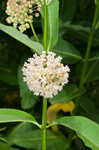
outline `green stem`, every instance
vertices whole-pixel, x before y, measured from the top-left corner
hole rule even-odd
[[[44,32],[43,39],[44,49],[46,52],[47,54],[47,7],[46,0],[44,0]]]
[[[42,129],[41,127],[42,131],[42,150],[46,150],[46,146],[47,148],[46,143],[47,136],[46,133],[46,125],[47,111],[47,99],[43,97],[43,103],[42,118]],[[46,0],[44,0],[44,28],[43,41],[44,49],[46,52],[47,54],[47,4]]]
[[[33,26],[31,22],[30,25],[30,26],[32,30],[34,37],[37,42],[39,42],[39,40],[37,36]]]
[[[43,105],[42,118],[42,129],[41,127],[42,131],[42,150],[46,150],[46,125],[47,111],[47,99],[43,98]]]
[[[85,78],[87,69],[88,67],[88,60],[89,58],[92,45],[92,42],[94,37],[94,33],[92,32],[91,31],[88,41],[88,43],[86,51],[85,58],[83,64],[81,76],[80,81],[80,88],[83,87],[84,83],[86,82],[84,78]],[[99,8],[98,6],[96,6],[93,20],[92,29],[96,30],[96,26],[98,14]]]

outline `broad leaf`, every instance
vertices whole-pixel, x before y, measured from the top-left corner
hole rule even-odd
[[[71,129],[75,131],[80,138],[82,139],[86,146],[87,146],[93,149],[94,150],[99,150],[99,125],[92,121],[84,117],[78,116],[74,116],[72,117],[64,117],[57,120],[52,123],[52,125],[62,125]]]
[[[85,81],[90,82],[94,81],[99,79],[99,72],[98,68],[99,66],[99,62],[97,58],[97,61],[95,61],[89,64],[88,71],[87,69],[87,74],[85,78]]]
[[[47,35],[48,41],[48,49],[52,48],[56,43],[58,39],[58,23],[59,19],[58,21],[59,15],[59,0],[53,0],[55,1],[51,1],[48,6],[47,8],[48,14],[48,37]]]
[[[98,5],[99,5],[99,0],[95,0],[95,4]]]
[[[33,148],[31,149],[41,150],[41,142],[42,144],[41,140],[42,142],[41,130],[39,129],[34,129],[32,125],[30,124],[24,123],[23,125],[23,123],[19,125],[15,128],[14,129],[9,135],[8,137],[8,141],[12,146],[13,144],[26,148]],[[67,140],[62,134],[58,134],[57,132],[57,134],[49,130],[47,132],[47,150],[60,150],[62,145],[62,150],[65,150],[68,143],[67,144]]]
[[[85,27],[81,25],[71,24],[65,23],[64,26],[66,29],[70,29],[77,32],[81,32],[79,31],[85,32],[89,34],[91,33],[91,29],[89,27]]]
[[[6,33],[15,39],[27,46],[32,49],[35,53],[40,54],[41,54],[42,50],[43,52],[43,46],[39,43],[31,40],[31,38],[30,40],[28,36],[22,33],[16,29],[12,27],[7,26],[2,24],[0,24],[0,30]]]
[[[20,150],[15,148],[9,147],[11,146],[6,143],[0,141],[0,149],[3,150]]]
[[[48,46],[47,47],[49,51],[53,46],[54,48],[54,46],[56,43],[58,39],[58,32],[59,24],[58,26],[59,19],[58,21],[59,15],[59,0],[52,0],[47,6],[47,44]],[[44,12],[42,8],[41,10],[41,14],[44,19]]]
[[[5,109],[1,108],[0,111],[0,123],[15,122],[27,122],[32,123],[38,126],[39,126],[37,122],[33,116],[23,111],[22,111],[15,109]]]
[[[20,95],[22,99],[21,100],[21,107],[24,109],[29,109],[33,107],[33,106],[37,101],[38,97],[33,95],[33,91],[32,93],[28,88],[27,85],[23,80],[22,69],[23,68],[19,67],[18,72],[18,80],[20,91]]]
[[[88,97],[85,95],[81,97],[80,96],[79,103],[79,107],[77,109],[77,114],[85,116],[94,121],[98,123],[99,123],[99,110],[95,103],[97,102],[93,99],[94,98]],[[95,88],[95,90],[98,91],[99,89]],[[98,94],[96,91],[97,94],[97,101],[98,99]]]
[[[91,33],[92,32],[94,32],[94,37],[93,41],[92,46],[99,46],[99,33],[98,29],[96,33],[94,30],[92,30],[88,25],[88,27],[77,24],[73,24],[65,23],[62,27],[63,29],[63,26],[66,30],[66,35],[72,39],[73,40],[75,40],[79,45],[80,40],[82,44],[82,40],[83,41],[86,43],[87,43],[89,36]]]
[[[81,60],[82,58],[79,51],[75,48],[72,46],[73,45],[68,42],[64,40],[60,39],[59,40],[57,44],[54,48],[53,50],[57,55],[62,56],[64,64],[65,63],[72,64],[77,62]]]
[[[62,16],[61,17],[64,22],[67,22],[72,20],[75,14],[76,8],[76,2],[77,4],[76,0],[72,0],[68,1],[69,0],[63,0],[62,3]]]
[[[99,72],[98,68],[99,64],[99,52],[97,52],[94,57],[90,58],[89,59],[89,65],[87,73],[85,80],[89,81],[87,82],[93,82],[91,81],[98,80],[99,78]]]
[[[51,99],[49,99],[50,103],[53,104],[57,103],[60,104],[64,104],[73,99],[82,95],[85,91],[86,90],[82,89],[81,90],[76,87],[78,86],[71,84],[70,85],[66,85],[62,91],[60,92],[58,92],[60,93]]]

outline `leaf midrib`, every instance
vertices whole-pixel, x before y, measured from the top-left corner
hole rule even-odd
[[[74,54],[68,52],[64,52],[59,50],[54,49],[55,52],[61,54],[71,56],[76,58],[80,60],[83,58],[80,56],[78,56]]]

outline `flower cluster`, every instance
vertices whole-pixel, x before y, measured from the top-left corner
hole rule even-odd
[[[13,25],[16,29],[18,26],[18,29],[22,32],[23,32],[28,28],[30,27],[30,23],[32,23],[33,19],[33,11],[36,17],[40,16],[39,15],[39,13],[41,5],[39,1],[40,0],[8,0],[7,3],[7,7],[6,12],[8,16],[6,20],[9,24],[13,23]]]
[[[61,91],[64,85],[68,83],[68,80],[69,74],[67,73],[71,71],[67,65],[65,67],[61,62],[62,58],[60,56],[56,57],[55,58],[56,54],[52,52],[48,52],[47,56],[46,53],[43,51],[41,55],[39,56],[36,54],[33,55],[33,57],[28,59],[26,63],[25,61],[23,68],[22,69],[24,77],[24,81],[27,83],[29,90],[34,92],[34,95],[39,96],[37,95],[44,96],[46,98],[53,98],[53,96],[57,95],[59,90],[60,91]]]

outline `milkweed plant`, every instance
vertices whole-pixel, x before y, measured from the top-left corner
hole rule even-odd
[[[92,26],[92,30],[89,33],[88,41],[86,51],[84,51],[85,55],[83,59],[78,53],[77,59],[81,65],[80,70],[79,82],[77,87],[73,87],[71,83],[72,81],[70,77],[72,73],[72,69],[73,69],[72,65],[68,65],[68,60],[64,64],[64,59],[68,59],[67,55],[71,55],[71,57],[75,57],[75,49],[71,46],[70,51],[67,51],[68,47],[63,52],[61,51],[57,52],[60,47],[57,43],[65,44],[60,38],[60,34],[62,26],[59,23],[59,0],[7,0],[5,14],[6,12],[6,21],[7,25],[1,24],[0,22],[0,29],[25,45],[29,47],[32,52],[32,56],[25,60],[21,69],[22,77],[21,79],[27,87],[29,92],[35,97],[42,99],[42,120],[40,125],[32,115],[24,111],[13,109],[0,109],[0,123],[15,122],[19,122],[31,123],[37,126],[41,132],[41,145],[39,149],[36,150],[48,150],[48,133],[52,127],[57,125],[61,125],[70,129],[71,133],[68,139],[72,139],[78,137],[83,141],[85,145],[93,150],[99,150],[99,125],[86,117],[80,116],[75,116],[76,110],[79,106],[80,97],[86,92],[85,87],[88,78],[86,77],[88,76],[87,72],[89,65],[92,44],[94,37],[94,33],[98,28],[99,1],[97,0],[95,2],[95,6]],[[65,116],[51,122],[47,123],[47,105],[51,102],[52,104],[61,104],[61,109],[65,111],[62,105],[66,104],[66,108],[69,100],[74,100],[74,104],[76,107],[74,111],[75,112],[71,112],[70,116]],[[41,21],[42,31],[42,39],[35,30],[34,26],[36,18]],[[31,38],[26,34],[28,29],[31,33],[33,38]],[[64,28],[69,27],[70,23],[64,23]],[[64,142],[71,143],[72,140],[68,140]],[[66,147],[62,150],[69,150],[68,146]],[[59,105],[55,105],[55,109]],[[64,146],[60,143],[60,147]],[[70,90],[67,90],[69,86]],[[56,146],[58,149],[59,150],[58,146]],[[24,123],[22,124],[24,127]],[[72,132],[72,130],[76,132]],[[69,52],[74,51],[71,53]],[[55,143],[58,144],[58,142]]]

